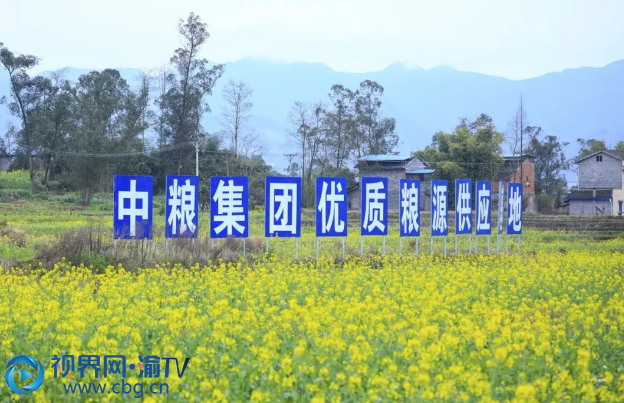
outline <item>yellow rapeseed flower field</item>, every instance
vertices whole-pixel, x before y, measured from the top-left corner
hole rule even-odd
[[[624,402],[624,257],[621,240],[609,251],[487,256],[466,255],[455,258],[392,256],[349,257],[345,260],[294,261],[286,258],[267,258],[254,262],[223,263],[208,267],[159,266],[127,273],[122,267],[110,267],[101,273],[61,261],[53,270],[38,271],[0,270],[0,363],[20,354],[34,356],[48,368],[53,354],[123,354],[127,356],[154,355],[191,358],[184,377],[169,377],[169,395],[143,395],[145,401],[357,402],[401,401],[480,402]],[[135,400],[131,395],[65,395],[61,380],[47,375],[42,387],[29,397],[32,401],[107,400]],[[11,395],[2,381],[0,400],[9,400]]]

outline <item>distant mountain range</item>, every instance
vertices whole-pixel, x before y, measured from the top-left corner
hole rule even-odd
[[[205,117],[202,123],[209,132],[219,129],[218,115],[222,101],[222,86],[228,79],[243,80],[253,88],[254,115],[251,123],[264,138],[268,146],[266,159],[280,168],[284,166],[283,154],[289,148],[287,115],[295,101],[326,101],[331,85],[339,83],[354,89],[365,79],[375,80],[386,88],[382,108],[384,115],[396,118],[401,154],[425,147],[438,130],[452,130],[461,117],[473,118],[482,113],[490,114],[499,130],[505,131],[518,106],[521,93],[530,125],[540,125],[547,134],[553,134],[571,143],[566,152],[571,157],[577,152],[576,141],[577,137],[605,139],[610,145],[624,139],[624,59],[600,68],[576,68],[548,74],[533,79],[515,80],[475,73],[459,71],[451,67],[439,67],[431,69],[407,68],[397,62],[381,71],[369,73],[349,73],[336,71],[321,63],[284,63],[253,59],[244,59],[226,65],[226,70],[209,102],[213,112]],[[85,69],[65,68],[65,77],[73,80],[90,70]],[[119,69],[130,84],[136,83],[139,70]],[[0,106],[0,130],[4,130],[10,118],[5,106]],[[0,96],[8,94],[8,78],[3,71],[0,75]]]

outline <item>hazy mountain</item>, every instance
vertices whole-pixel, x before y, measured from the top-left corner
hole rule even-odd
[[[229,79],[246,81],[254,90],[254,116],[251,123],[267,142],[267,160],[283,166],[282,154],[288,149],[288,112],[295,101],[328,101],[327,94],[332,84],[338,83],[354,88],[364,79],[375,80],[385,87],[383,111],[386,116],[396,117],[397,131],[401,139],[401,153],[424,147],[436,131],[452,129],[463,115],[470,118],[482,113],[490,115],[499,129],[505,132],[522,94],[530,125],[540,125],[549,134],[554,134],[571,143],[567,153],[571,156],[576,152],[575,140],[579,137],[601,138],[612,144],[624,138],[624,60],[615,62],[601,68],[585,68],[571,69],[525,80],[512,80],[475,73],[458,71],[451,67],[439,67],[431,69],[408,68],[396,63],[381,71],[369,73],[353,73],[337,72],[320,63],[283,63],[252,59],[245,59],[227,64],[226,71],[209,103],[213,112],[203,120],[206,130],[213,131],[219,128],[218,115],[220,110],[222,85]],[[67,78],[74,80],[90,70],[68,68],[63,71]],[[134,69],[119,69],[131,84],[137,82],[139,71]],[[0,95],[8,95],[8,77],[0,73]],[[4,129],[9,118],[3,105],[0,109],[0,131]]]

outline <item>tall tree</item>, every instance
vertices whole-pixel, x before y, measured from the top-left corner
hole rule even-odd
[[[353,137],[353,146],[355,157],[358,159],[369,154],[387,154],[392,152],[398,143],[398,137],[395,133],[396,121],[392,118],[382,118],[380,110],[382,103],[381,98],[384,92],[384,88],[375,81],[366,80],[361,82],[359,88],[356,92],[355,108],[356,114],[357,130]]]
[[[76,105],[75,90],[69,82],[63,78],[61,73],[52,73],[51,86],[46,86],[45,100],[42,107],[34,114],[32,124],[37,135],[38,153],[41,155],[44,166],[44,175],[42,183],[46,184],[52,170],[52,163],[55,153],[60,150],[64,150],[70,134],[73,130],[75,121]]]
[[[515,113],[508,124],[508,129],[505,136],[505,142],[509,153],[513,156],[520,155],[522,152],[524,136],[527,128],[529,124],[522,95],[521,94],[518,107]]]
[[[213,87],[222,74],[224,65],[215,65],[209,68],[209,61],[199,57],[200,49],[209,37],[207,26],[198,16],[191,12],[186,21],[180,19],[177,30],[182,37],[182,46],[176,50],[170,61],[177,72],[168,74],[167,79],[167,91],[162,100],[164,113],[164,134],[167,141],[167,145],[172,146],[173,151],[170,156],[172,161],[172,169],[179,173],[183,170],[190,173],[194,165],[193,160],[195,148],[194,143],[205,137],[200,122],[203,114],[210,111],[209,105],[205,101],[205,97],[212,94]]]
[[[622,152],[624,152],[624,141],[619,141],[616,145],[614,149],[617,151]]]
[[[517,111],[509,123],[509,126],[505,140],[508,144],[509,150],[512,156],[522,156],[525,152],[525,138],[528,138],[527,128],[529,127],[529,123],[527,117],[522,94],[521,94]],[[523,169],[522,158],[518,158],[518,168],[520,171],[520,177],[523,177]]]
[[[168,90],[167,84],[168,82],[167,78],[169,74],[170,65],[163,65],[156,70],[152,80],[153,87],[152,91],[156,94],[153,101],[156,109],[151,116],[152,119],[151,124],[157,135],[157,145],[160,150],[164,149],[167,140],[166,137],[166,98]]]
[[[606,143],[604,140],[590,139],[586,140],[578,137],[577,142],[580,148],[579,153],[576,158],[581,158],[599,151],[607,150]]]
[[[84,204],[89,204],[95,190],[108,189],[112,178],[111,167],[117,174],[124,171],[124,161],[134,155],[142,154],[143,146],[141,135],[146,126],[142,116],[147,104],[147,95],[144,91],[144,87],[137,92],[133,92],[117,70],[107,69],[101,72],[92,72],[80,77],[76,88],[77,106],[75,129],[71,136],[70,147],[72,151],[69,163],[72,174],[73,187],[82,190]]]
[[[300,150],[301,163],[299,167],[302,179],[303,188],[302,191],[304,205],[309,206],[314,205],[315,196],[313,180],[315,169],[320,167],[318,156],[323,140],[325,112],[324,105],[320,102],[312,104],[308,104],[300,102],[296,102],[291,111],[289,118],[292,128],[291,136]]]
[[[236,82],[230,79],[223,89],[223,98],[224,102],[221,112],[221,121],[222,131],[227,139],[231,142],[231,146],[234,152],[235,156],[239,156],[239,140],[246,141],[250,141],[251,131],[248,125],[253,105],[251,98],[253,94],[253,90],[243,81]]]
[[[535,189],[536,194],[547,194],[551,196],[555,196],[565,193],[567,182],[563,173],[570,168],[570,162],[566,159],[563,148],[569,144],[566,142],[561,142],[557,136],[551,135],[544,136],[541,127],[530,127],[526,128],[529,135],[528,142],[528,146],[526,152],[534,157]]]
[[[326,112],[325,105],[321,102],[317,102],[310,105],[311,129],[310,137],[308,135],[308,144],[309,162],[306,175],[307,177],[307,181],[312,187],[313,172],[316,167],[321,174],[323,165],[320,160],[319,155],[321,150],[322,144],[326,139],[325,126]]]
[[[353,143],[352,139],[354,130],[355,118],[354,103],[356,96],[354,92],[342,85],[337,84],[332,86],[329,96],[333,108],[328,111],[326,127],[327,133],[327,142],[332,152],[333,167],[339,170],[345,167],[350,155],[351,147]]]
[[[288,120],[292,128],[290,135],[299,151],[300,161],[300,173],[302,180],[302,190],[304,205],[307,200],[306,194],[307,186],[305,179],[308,165],[311,165],[311,157],[309,152],[310,138],[313,134],[313,120],[309,105],[303,102],[296,101],[289,114]]]
[[[9,109],[10,113],[20,119],[22,128],[19,132],[18,142],[24,147],[28,163],[32,194],[36,194],[35,169],[33,161],[34,137],[30,122],[32,114],[41,105],[41,91],[47,83],[43,79],[37,80],[31,79],[27,71],[38,64],[39,59],[32,55],[15,54],[0,42],[0,62],[7,72],[9,76],[11,97],[13,100],[9,105]]]
[[[415,154],[425,161],[435,170],[434,177],[448,179],[452,184],[455,179],[461,178],[486,179],[493,180],[498,171],[498,166],[503,163],[501,145],[505,137],[495,129],[491,118],[482,113],[478,118],[471,122],[464,118],[452,133],[437,132],[433,137],[431,145]],[[452,185],[449,191],[452,197],[454,189]]]

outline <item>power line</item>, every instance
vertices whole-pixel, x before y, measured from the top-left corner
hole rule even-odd
[[[82,156],[87,157],[124,157],[155,154],[173,151],[186,146],[195,146],[195,142],[191,142],[159,149],[150,150],[147,154],[141,151],[128,153],[96,153],[82,152],[60,151],[47,151],[41,154],[51,154],[59,156],[69,156],[78,157]],[[461,166],[497,166],[504,165],[504,162],[460,162],[452,160],[445,160],[427,163],[430,166],[434,166],[438,164],[451,163],[455,163]],[[297,154],[267,154],[263,153],[258,155],[264,157],[285,157],[290,160],[290,159]],[[230,151],[224,150],[200,150],[200,154],[226,154]],[[549,165],[549,163],[534,162],[531,164],[538,166],[545,165]]]

